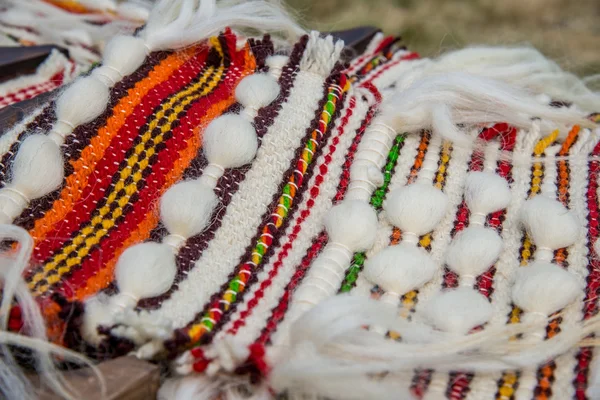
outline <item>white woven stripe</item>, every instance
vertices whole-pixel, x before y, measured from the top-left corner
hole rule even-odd
[[[258,280],[247,294],[244,303],[240,305],[228,324],[224,328],[220,336],[224,335],[226,331],[239,317],[240,313],[248,308],[248,302],[254,297],[262,282],[266,280],[268,276],[294,229],[297,225],[296,221],[303,211],[310,209],[311,214],[302,224],[302,229],[294,241],[288,255],[284,258],[276,276],[269,287],[265,291],[264,296],[254,308],[244,327],[239,330],[236,336],[244,344],[250,344],[258,337],[267,320],[271,315],[271,310],[279,303],[286,287],[314,240],[322,230],[322,220],[331,206],[333,197],[335,196],[348,150],[368,111],[368,105],[358,99],[352,115],[342,133],[338,132],[344,114],[349,107],[350,98],[346,99],[342,113],[335,123],[332,135],[323,149],[322,155],[316,160],[314,170],[319,171],[320,166],[324,164],[329,145],[333,142],[334,138],[339,137],[340,141],[332,155],[332,160],[328,167],[328,172],[319,189],[319,195],[314,199],[315,204],[311,209],[307,205],[310,197],[310,189],[316,185],[317,172],[312,176],[299,206],[295,213],[289,216],[292,222],[288,227],[279,247],[275,250],[268,264],[258,276]]]
[[[570,170],[569,203],[570,208],[580,222],[582,230],[580,239],[568,249],[568,270],[573,273],[580,281],[584,288],[588,271],[588,254],[587,239],[586,222],[589,210],[587,209],[588,161],[582,157],[573,157],[568,166]],[[573,398],[575,391],[572,381],[575,377],[575,368],[577,361],[575,357],[578,351],[573,350],[556,359],[555,381],[552,387],[553,396],[557,398]],[[583,319],[583,303],[586,293],[582,291],[576,300],[562,311],[563,320],[560,326],[562,331],[574,328]],[[595,144],[597,138],[591,138],[589,130],[583,130],[578,140],[570,150],[570,154],[577,155],[590,154]]]
[[[225,283],[232,270],[236,267],[263,220],[263,216],[274,195],[280,191],[279,184],[292,159],[317,111],[319,102],[323,96],[324,78],[311,72],[299,71],[287,101],[282,106],[279,115],[264,137],[256,158],[232,199],[219,229],[188,275],[187,279],[179,284],[178,290],[157,309],[149,312],[149,318],[164,318],[171,319],[176,327],[183,327],[192,320],[197,313],[201,311],[211,295]]]
[[[301,248],[308,249],[314,237],[323,230],[322,221],[327,212],[331,207],[331,200],[336,192],[343,165],[347,151],[355,134],[354,132],[360,127],[368,108],[368,104],[358,101],[356,108],[356,118],[352,117],[347,128],[346,136],[342,136],[339,147],[336,151],[330,169],[330,178],[331,182],[326,181],[322,184],[318,199],[309,216],[304,223],[305,226],[299,235],[294,246],[284,265],[288,275],[285,281],[289,281],[294,271],[289,270],[295,268],[306,254],[306,250],[303,252],[299,251]],[[289,329],[291,322],[286,313],[286,316],[272,336],[273,350],[269,350],[269,359],[277,359],[277,345],[287,342]],[[294,303],[293,295],[288,308],[288,310],[292,308]],[[336,283],[341,285],[343,277]]]

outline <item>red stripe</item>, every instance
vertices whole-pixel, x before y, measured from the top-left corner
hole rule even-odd
[[[328,238],[326,233],[322,232],[317,238],[301,263],[297,268],[295,273],[285,289],[284,294],[280,300],[278,305],[273,309],[265,327],[262,332],[260,337],[256,340],[255,344],[266,344],[270,337],[276,330],[279,323],[283,319],[288,308],[291,298],[293,292],[301,282],[307,270],[319,253],[321,249],[327,242]],[[369,110],[366,118],[356,136],[346,156],[346,163],[352,165],[356,151],[368,124],[374,113],[375,107]],[[341,179],[335,199],[342,200],[347,189],[349,181]]]
[[[165,142],[166,148],[158,153],[158,160],[152,167],[152,172],[144,179],[145,185],[138,193],[138,199],[132,210],[127,213],[123,221],[115,226],[115,229],[102,239],[100,247],[93,250],[78,269],[68,278],[61,282],[61,292],[70,299],[76,289],[85,285],[91,275],[95,274],[97,270],[103,268],[106,262],[119,255],[114,253],[136,228],[149,212],[156,212],[155,208],[163,191],[167,174],[172,168],[174,163],[179,157],[179,152],[186,148],[187,142],[191,136],[196,134],[195,129],[202,121],[208,109],[214,104],[225,99],[231,95],[231,87],[236,86],[236,81],[228,75],[227,81],[221,82],[211,94],[194,103],[180,120],[180,125],[172,131],[173,137]]]
[[[367,83],[369,83],[376,79],[384,73],[393,67],[404,61],[412,60],[420,58],[418,53],[410,53],[396,60],[390,62],[386,64],[370,77],[365,82],[360,84],[361,87],[365,87]]]
[[[600,264],[599,255],[595,253],[593,246],[599,235],[599,226],[598,219],[599,213],[597,192],[598,186],[597,180],[600,172],[600,161],[590,161],[589,165],[587,195],[587,206],[589,211],[588,218],[588,271],[587,284],[583,310],[585,320],[597,314],[598,310],[598,303],[597,299],[600,292]],[[579,400],[588,399],[585,392],[588,386],[588,379],[593,352],[592,348],[587,347],[581,349],[576,357],[577,363],[575,370],[576,376],[573,382],[575,389],[575,397]],[[600,155],[600,143],[598,143],[592,152],[592,156],[596,156]]]
[[[63,222],[51,232],[47,234],[47,238],[34,249],[34,259],[39,263],[44,262],[63,246],[84,221],[89,221],[98,201],[106,196],[106,192],[111,183],[113,176],[119,171],[119,165],[124,159],[126,152],[130,147],[151,114],[166,98],[178,92],[196,76],[204,65],[207,52],[202,51],[171,75],[169,79],[159,84],[149,92],[134,110],[106,150],[104,157],[97,163],[95,171],[89,177],[89,184],[85,186],[81,199],[68,214]]]
[[[295,226],[286,243],[281,249],[271,271],[269,271],[268,278],[261,282],[260,286],[253,298],[249,301],[247,309],[240,313],[240,317],[235,322],[228,332],[235,334],[239,328],[245,325],[245,319],[251,314],[254,307],[258,305],[259,301],[264,297],[265,291],[272,283],[292,247],[295,240],[302,229],[302,223],[310,216],[312,207],[314,207],[315,199],[319,194],[319,188],[324,181],[324,177],[328,172],[328,166],[332,160],[332,154],[334,154],[340,141],[340,136],[344,133],[350,118],[353,114],[356,103],[355,98],[352,97],[348,108],[337,131],[337,135],[333,138],[331,143],[328,148],[328,152],[324,157],[324,161],[319,168],[319,174],[315,176],[315,183],[310,190],[310,198],[307,202],[306,207],[295,221]]]

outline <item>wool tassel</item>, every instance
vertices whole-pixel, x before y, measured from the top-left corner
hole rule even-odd
[[[291,395],[308,394],[336,399],[359,398],[397,398],[398,392],[393,380],[373,378],[381,374],[399,375],[412,374],[414,369],[435,369],[441,372],[462,371],[469,372],[498,373],[504,370],[535,367],[569,350],[588,334],[598,327],[600,318],[596,318],[546,341],[528,344],[510,341],[512,337],[531,330],[531,325],[526,323],[489,327],[482,331],[472,333],[467,337],[436,331],[414,320],[410,321],[397,317],[395,308],[361,296],[339,295],[326,300],[305,314],[291,326],[289,346],[274,359],[269,360],[273,363],[269,378],[269,384],[276,393],[287,392]],[[397,332],[402,338],[401,342],[389,340],[378,333],[364,330],[364,326],[380,325],[387,331]]]
[[[436,264],[426,252],[421,248],[416,247],[408,243],[400,243],[399,245],[387,247],[366,261],[364,267],[364,277],[384,290],[385,292],[381,300],[388,303],[397,308],[400,301],[400,297],[410,291],[420,287],[432,279],[437,268]]]
[[[281,8],[269,1],[231,2],[222,2],[218,3],[214,0],[160,0],[153,8],[145,28],[141,34],[149,48],[155,51],[167,49],[176,49],[185,47],[197,42],[201,39],[217,34],[227,27],[231,27],[240,31],[247,29],[257,30],[276,33],[285,40],[294,40],[305,33]]]
[[[572,245],[577,239],[581,233],[581,229],[575,216],[563,205],[558,201],[547,197],[543,195],[538,195],[526,201],[520,211],[520,218],[525,228],[530,235],[537,247],[536,254],[536,260],[541,261],[551,261],[554,250]]]
[[[500,80],[508,84],[524,88],[530,93],[536,95],[541,94],[548,95],[557,100],[574,103],[581,109],[592,112],[600,108],[600,96],[585,86],[581,80],[572,74],[565,72],[554,62],[547,58],[537,50],[532,48],[487,47],[476,46],[447,53],[434,60],[429,60],[422,68],[415,70],[410,78],[405,78],[411,81],[433,75],[455,72],[463,72],[489,78]]]
[[[490,302],[482,295],[468,286],[464,286],[456,289],[451,289],[443,292],[435,296],[432,300],[427,303],[422,311],[423,315],[437,328],[447,332],[451,332],[461,335],[467,334],[470,330],[477,326],[485,324],[492,317],[493,311]]]
[[[396,131],[416,132],[432,129],[434,134],[438,134],[460,145],[470,146],[473,140],[458,130],[455,125],[489,124],[503,122],[515,127],[527,129],[531,127],[533,117],[542,118],[548,126],[581,124],[586,127],[590,125],[581,113],[574,110],[553,108],[539,103],[534,97],[510,85],[488,78],[460,72],[453,72],[436,75],[426,76],[400,86],[404,89],[399,91],[382,105],[381,121]],[[501,103],[503,107],[496,107]]]
[[[408,233],[403,240],[409,240],[416,241],[418,237],[432,231],[445,215],[448,207],[448,200],[446,195],[438,189],[430,185],[417,183],[393,190],[384,203],[384,209],[388,220],[402,231]]]
[[[446,256],[446,262],[449,268],[460,276],[465,276],[476,277],[487,271],[497,260],[503,247],[503,243],[500,237],[493,229],[476,226],[470,226],[463,231],[458,233],[449,246]]]
[[[449,246],[446,256],[446,263],[449,269],[458,275],[460,288],[442,291],[426,304],[421,311],[425,319],[438,329],[461,335],[469,333],[473,328],[486,323],[492,316],[493,311],[490,303],[487,298],[474,289],[476,278],[488,270],[499,258],[503,245],[502,240],[496,231],[485,227],[487,214],[495,212],[507,207],[510,200],[510,191],[507,181],[494,173],[488,171],[484,172],[472,172],[467,176],[465,186],[465,202],[470,210],[469,226],[455,237]]]
[[[539,324],[538,329],[531,334],[542,341],[545,336],[545,328],[548,316],[562,309],[575,300],[583,288],[574,275],[557,265],[545,262],[537,261],[518,269],[515,282],[512,289],[512,297],[515,304],[527,313],[523,316],[523,321]]]
[[[62,183],[64,172],[62,155],[60,149],[54,141],[45,135],[35,134],[26,138],[21,145],[12,163],[12,175],[10,180],[4,188],[0,189],[0,223],[11,223],[28,205],[31,200],[45,195],[57,189]]]
[[[495,173],[475,171],[468,174],[465,183],[465,201],[471,214],[470,223],[478,223],[482,226],[485,222],[485,217],[482,222],[480,219],[475,219],[474,216],[486,216],[491,213],[498,211],[507,207],[511,198],[511,194],[510,189],[506,180]]]

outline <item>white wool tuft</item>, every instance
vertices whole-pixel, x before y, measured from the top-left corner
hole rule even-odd
[[[222,1],[218,3],[214,0],[160,0],[152,10],[145,28],[141,35],[145,38],[147,45],[153,50],[174,49],[189,46],[205,38],[218,34],[227,27],[238,30],[251,29],[255,35],[257,31],[261,33],[271,33],[286,40],[294,40],[305,33],[281,7],[270,1]]]
[[[448,209],[448,200],[446,195],[438,189],[432,186],[425,184],[413,184],[399,188],[391,192],[384,203],[384,207],[388,220],[403,231],[414,233],[418,235],[422,235],[432,231],[445,215]]]
[[[276,99],[279,94],[280,90],[278,82],[272,75],[263,73],[255,73],[244,78],[237,86],[235,90],[235,94],[237,101],[245,107],[249,107],[255,109],[259,109],[268,105]]]
[[[284,55],[274,55],[266,58],[265,63],[269,68],[269,73],[273,73],[271,72],[276,71],[282,72],[281,71],[289,61],[289,57]]]
[[[520,218],[527,231],[531,236],[536,246],[553,250],[570,246],[576,241],[580,234],[582,229],[574,214],[567,209],[564,205],[555,199],[551,199],[543,195],[539,195],[526,201],[520,211]]]
[[[596,254],[595,256],[598,258],[600,258],[600,238],[599,238],[594,242],[593,247]]]
[[[451,243],[448,249],[446,257],[446,263],[450,269],[460,275],[465,275],[478,276],[486,271],[495,263],[499,256],[503,246],[502,240],[496,231],[492,229],[475,226],[471,226],[459,233]]]
[[[207,226],[213,211],[219,201],[212,189],[196,181],[184,181],[171,186],[162,196],[160,200],[160,210],[161,220],[170,233],[189,238],[198,234]]]
[[[175,261],[175,257],[172,250],[168,245],[151,242],[145,242],[130,247],[122,253],[116,265],[115,274],[117,284],[121,293],[124,293],[138,299],[157,296],[167,291],[173,283],[177,270]]]
[[[109,302],[109,297],[103,293],[98,293],[97,295],[87,298],[84,303],[85,309],[83,316],[83,321],[80,329],[83,339],[87,342],[93,345],[97,345],[105,338],[98,333],[98,326],[108,326],[114,324],[114,307],[111,306]]]
[[[338,243],[343,245],[353,252],[364,251],[370,248],[374,244],[377,228],[377,217],[375,211],[369,204],[355,200],[349,200],[335,206],[331,209],[325,218],[324,224],[331,242]]]
[[[211,400],[219,397],[220,387],[221,381],[203,375],[195,374],[190,376],[169,378],[161,386],[157,394],[157,400]]]
[[[123,77],[131,74],[137,70],[143,63],[146,57],[148,52],[143,39],[137,37],[120,35],[111,39],[106,46],[103,53],[103,60],[102,65],[116,69]]]
[[[387,247],[372,257],[366,260],[364,267],[364,276],[370,281],[376,284],[386,291],[392,291],[400,295],[404,294],[420,287],[432,279],[437,268],[436,264],[426,252],[425,250],[406,243],[400,243],[399,245]]]
[[[423,315],[432,325],[441,330],[459,334],[466,334],[475,327],[486,323],[493,316],[493,310],[489,301],[481,294],[471,288],[465,287],[445,291],[436,296],[425,305],[422,310]]]
[[[507,207],[510,201],[511,195],[510,189],[507,181],[499,175],[488,172],[480,172],[478,171],[469,173],[465,182],[465,200],[469,209],[472,213],[489,214],[498,211]]]
[[[237,168],[249,163],[254,159],[258,148],[258,141],[255,129],[250,122],[238,115],[230,114],[225,114],[213,120],[208,126],[204,132],[203,139],[203,146],[204,152],[209,162],[219,165],[224,168]]]
[[[145,21],[148,19],[150,12],[149,8],[142,2],[137,2],[128,1],[117,4],[117,12],[119,15],[129,19],[140,21]]]
[[[538,117],[552,124],[578,124],[589,125],[580,112],[571,109],[555,108],[540,104],[535,97],[503,82],[471,74],[458,72],[426,76],[411,82],[401,82],[399,86],[404,88],[391,97],[382,107],[382,115],[384,122],[398,131],[415,132],[432,129],[433,133],[463,144],[472,142],[472,138],[460,132],[455,126],[459,124],[469,125],[505,122],[515,127],[527,129],[531,127],[533,117]]]
[[[12,165],[12,172],[11,181],[8,186],[18,190],[22,193],[30,200],[44,196],[60,187],[62,183],[64,175],[63,157],[59,146],[51,139],[45,135],[35,134],[26,138],[20,146]]]
[[[582,109],[592,112],[600,108],[600,96],[585,86],[584,82],[574,75],[563,71],[558,65],[541,54],[538,50],[531,48],[483,47],[470,47],[445,54],[427,63],[426,68],[422,68],[419,72],[420,76],[452,72],[465,72],[499,80],[525,88],[531,93],[548,95],[552,98],[575,103]]]
[[[77,80],[66,89],[58,98],[56,102],[56,111],[57,119],[67,122],[74,126],[77,126],[91,121],[100,115],[105,109],[110,100],[108,87],[103,83],[93,77],[89,76]]]
[[[562,309],[576,299],[583,289],[581,284],[574,275],[557,265],[543,262],[533,262],[532,264],[522,267],[517,270],[516,281],[512,289],[512,295],[513,301],[517,306],[530,313],[541,313],[545,315],[550,315]]]
[[[15,225],[0,225],[0,242],[15,241],[16,246],[0,253],[0,282],[2,282],[2,298],[0,310],[0,365],[0,397],[12,399],[38,398],[33,392],[31,383],[22,372],[22,367],[11,354],[17,348],[30,350],[28,367],[35,367],[41,386],[52,389],[58,396],[52,396],[70,400],[82,398],[81,393],[75,392],[74,388],[66,384],[61,372],[55,365],[55,359],[81,364],[89,367],[99,385],[99,397],[106,397],[104,380],[98,369],[86,358],[80,354],[49,342],[46,333],[46,328],[39,304],[30,291],[23,277],[24,270],[28,267],[33,248],[33,240],[27,231]],[[15,304],[19,305],[23,322],[22,334],[9,332],[7,327],[10,308]]]

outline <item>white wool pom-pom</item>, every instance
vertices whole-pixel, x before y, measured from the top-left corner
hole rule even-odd
[[[389,221],[403,231],[415,233],[417,235],[422,235],[432,231],[445,215],[448,208],[448,200],[446,195],[438,189],[432,186],[425,184],[412,184],[392,191],[384,203],[384,207]]]
[[[480,227],[476,226],[472,226],[459,233],[450,244],[446,257],[446,262],[450,269],[460,275],[465,275],[478,276],[486,271],[495,263],[499,256],[502,249],[503,243],[499,235],[493,229]]]
[[[170,233],[179,235],[188,238],[197,235],[207,226],[213,211],[218,201],[217,197],[212,189],[196,181],[184,181],[176,184],[169,188],[162,196],[160,200],[160,208],[161,220]]]
[[[59,146],[51,139],[47,136],[39,134],[35,134],[26,138],[20,146],[12,165],[12,173],[11,182],[8,186],[13,188],[24,194],[29,200],[42,197],[59,188],[63,181],[64,173],[63,157]]]
[[[531,236],[536,246],[553,250],[570,246],[576,241],[581,231],[581,228],[575,216],[560,202],[542,195],[538,195],[531,199],[526,201],[520,211],[520,219]]]
[[[345,246],[351,251],[355,252],[368,250],[374,244],[377,228],[377,217],[375,211],[369,204],[356,200],[347,200],[331,208],[324,220],[324,224],[331,242],[341,244]]]
[[[91,121],[103,113],[110,99],[109,96],[109,88],[103,83],[93,77],[89,76],[77,80],[66,89],[58,98],[56,102],[56,111],[57,119],[64,121],[74,126],[80,125]]]
[[[254,159],[258,148],[258,141],[255,129],[250,122],[238,115],[232,114],[226,114],[217,118],[210,123],[206,129],[203,136],[203,146],[204,152],[209,162],[216,164],[224,168],[233,168],[240,167],[249,163]]]
[[[406,243],[400,243],[399,245],[387,247],[372,257],[366,260],[364,267],[364,274],[365,278],[381,287],[386,292],[391,291],[401,295],[420,287],[432,279],[437,268],[435,263],[425,250]]]
[[[274,55],[266,58],[265,64],[269,67],[269,73],[277,72],[280,73],[281,71],[289,61],[289,57],[284,55]]]
[[[120,292],[138,299],[157,296],[167,291],[172,285],[176,275],[177,270],[175,256],[172,250],[168,245],[151,242],[145,242],[130,247],[122,253],[116,265],[115,274],[116,279]]]
[[[550,315],[557,311],[561,310],[574,300],[582,291],[583,287],[573,274],[555,264],[540,262],[534,262],[526,266],[522,267],[517,270],[516,279],[512,289],[512,297],[515,304],[526,312],[535,313],[541,313],[545,315]]]
[[[464,287],[445,291],[436,296],[424,306],[422,312],[424,317],[435,327],[443,331],[461,334],[466,334],[472,329],[489,321],[493,314],[493,310],[489,301],[480,293],[470,288]]]
[[[479,171],[469,173],[466,179],[465,186],[465,200],[468,207],[472,213],[487,214],[498,211],[507,207],[510,201],[511,195],[510,189],[507,181],[499,175],[488,172],[480,172]]]
[[[245,107],[249,107],[255,109],[259,109],[268,105],[276,99],[280,91],[280,86],[274,77],[268,74],[260,73],[255,73],[244,78],[237,86],[235,90],[235,94],[237,101]]]
[[[97,295],[87,298],[84,303],[85,307],[82,324],[80,330],[83,338],[89,343],[93,345],[98,345],[103,338],[98,332],[98,326],[109,326],[114,324],[114,308],[109,305],[109,299],[107,295],[103,293],[98,293]]]
[[[115,69],[119,72],[121,76],[126,76],[136,71],[143,63],[149,51],[145,44],[143,39],[132,36],[119,35],[112,38],[105,47],[103,54],[103,66],[107,66]]]

